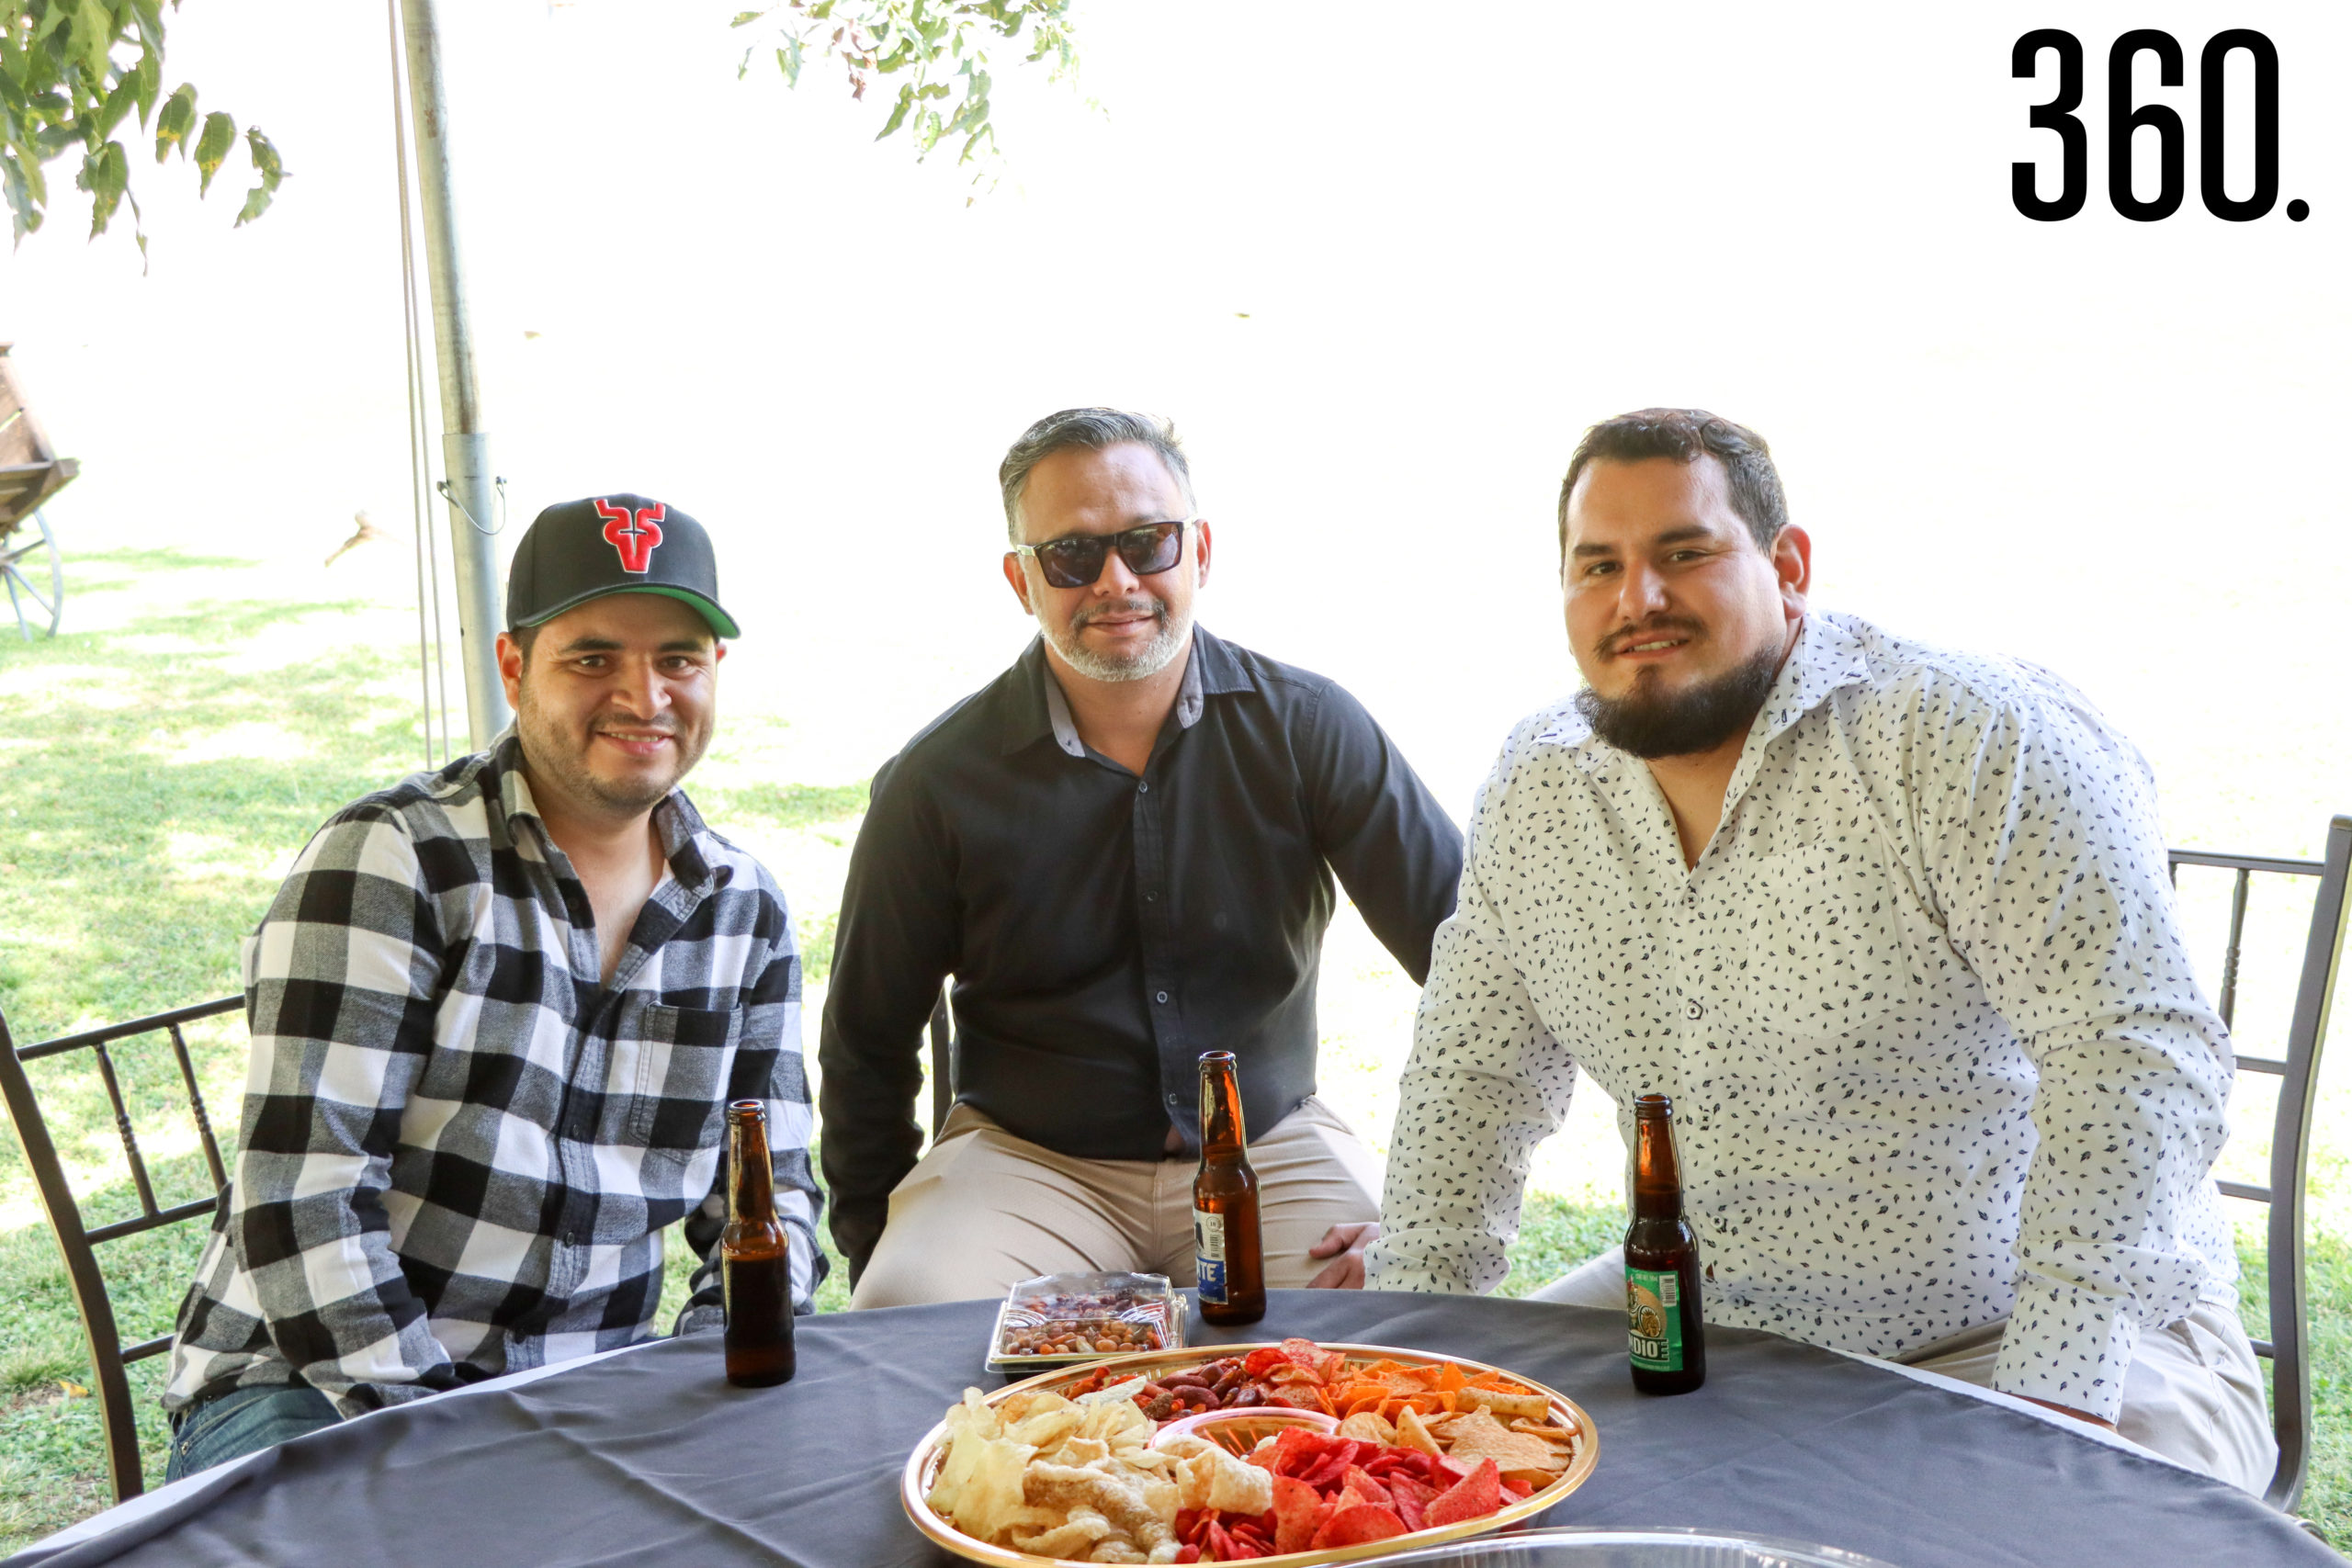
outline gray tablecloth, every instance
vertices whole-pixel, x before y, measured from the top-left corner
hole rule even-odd
[[[724,1383],[715,1336],[661,1344],[510,1390],[423,1402],[294,1442],[150,1518],[56,1553],[27,1552],[15,1564],[330,1564],[336,1568],[516,1565],[934,1565],[954,1562],[912,1529],[897,1495],[904,1458],[966,1385],[1000,1386],[980,1366],[994,1304],[971,1303],[801,1319],[799,1377],[778,1389],[742,1392]],[[1645,1399],[1630,1390],[1622,1317],[1580,1309],[1492,1299],[1368,1292],[1274,1292],[1266,1321],[1244,1332],[1194,1330],[1195,1342],[1308,1337],[1408,1347],[1500,1363],[1569,1393],[1595,1417],[1602,1453],[1593,1478],[1540,1522],[1555,1525],[1690,1525],[1827,1544],[1916,1568],[2224,1562],[2343,1564],[2341,1559],[2252,1496],[2029,1416],[1761,1333],[1710,1328],[1708,1384],[1689,1396]]]

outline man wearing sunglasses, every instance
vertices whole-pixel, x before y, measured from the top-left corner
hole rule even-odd
[[[1156,419],[1082,408],[1040,420],[1012,446],[999,471],[1010,535],[1002,572],[1041,635],[1008,671],[922,731],[876,775],[845,888],[820,1043],[823,1165],[859,1307],[990,1296],[1042,1272],[1143,1269],[1193,1282],[1191,1183],[1199,1145],[1197,1058],[1208,1049],[1235,1051],[1261,1201],[1266,1282],[1277,1286],[1358,1284],[1379,1211],[1378,1162],[1315,1094],[1317,966],[1338,880],[1399,964],[1419,981],[1461,873],[1461,837],[1378,725],[1336,683],[1222,641],[1193,623],[1193,599],[1208,578],[1213,546],[1174,434]],[[952,979],[954,1109],[922,1157],[920,1039],[944,983]]]

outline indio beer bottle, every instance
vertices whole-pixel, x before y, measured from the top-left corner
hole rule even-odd
[[[1695,1235],[1683,1214],[1679,1167],[1673,1137],[1671,1100],[1665,1095],[1642,1095],[1635,1103],[1636,1144],[1633,1213],[1624,1245],[1632,1379],[1638,1392],[1660,1394],[1683,1393],[1699,1388],[1705,1379],[1705,1347],[1702,1308],[1701,1261]]]
[[[725,1313],[724,1354],[727,1380],[741,1387],[766,1387],[790,1381],[797,1370],[790,1259],[786,1228],[775,1212],[772,1167],[762,1101],[754,1100],[730,1101],[726,1111],[729,1168],[728,1218],[719,1241]]]
[[[1199,1056],[1202,1156],[1193,1189],[1198,1292],[1203,1319],[1213,1325],[1241,1325],[1259,1321],[1266,1312],[1257,1179],[1247,1159],[1244,1121],[1233,1053],[1216,1050]]]

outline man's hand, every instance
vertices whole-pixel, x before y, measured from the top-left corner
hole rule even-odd
[[[2081,1410],[2030,1396],[2018,1395],[2023,1399],[2089,1425],[2100,1427],[2112,1432],[2118,1429],[2113,1421],[2098,1417]]]
[[[1309,1289],[1363,1289],[1365,1278],[1363,1258],[1363,1249],[1382,1234],[1378,1222],[1330,1226],[1323,1237],[1309,1248],[1309,1257],[1318,1258],[1329,1258],[1333,1260],[1309,1281]]]

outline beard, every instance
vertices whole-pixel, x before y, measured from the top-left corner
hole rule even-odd
[[[1077,615],[1066,628],[1057,631],[1040,619],[1040,628],[1057,655],[1079,674],[1102,682],[1123,682],[1145,679],[1162,671],[1189,644],[1192,627],[1191,611],[1175,612],[1163,601],[1147,596],[1095,606]],[[1081,643],[1080,635],[1087,623],[1106,614],[1132,614],[1148,609],[1154,616],[1155,631],[1150,640],[1142,648],[1127,655],[1106,655],[1091,649]]]
[[[1769,643],[1747,660],[1723,674],[1677,693],[1658,692],[1650,671],[1642,671],[1625,695],[1609,699],[1589,686],[1577,693],[1573,705],[1602,741],[1644,760],[1708,752],[1748,730],[1776,680],[1782,657],[1781,647]]]
[[[665,728],[672,739],[674,766],[656,773],[598,773],[587,764],[597,726],[593,720],[576,733],[534,701],[527,680],[519,694],[516,726],[526,761],[537,778],[580,805],[626,818],[648,810],[670,794],[699,760],[709,738],[707,726],[698,729],[674,724]],[[624,728],[644,730],[665,728],[630,720]]]

